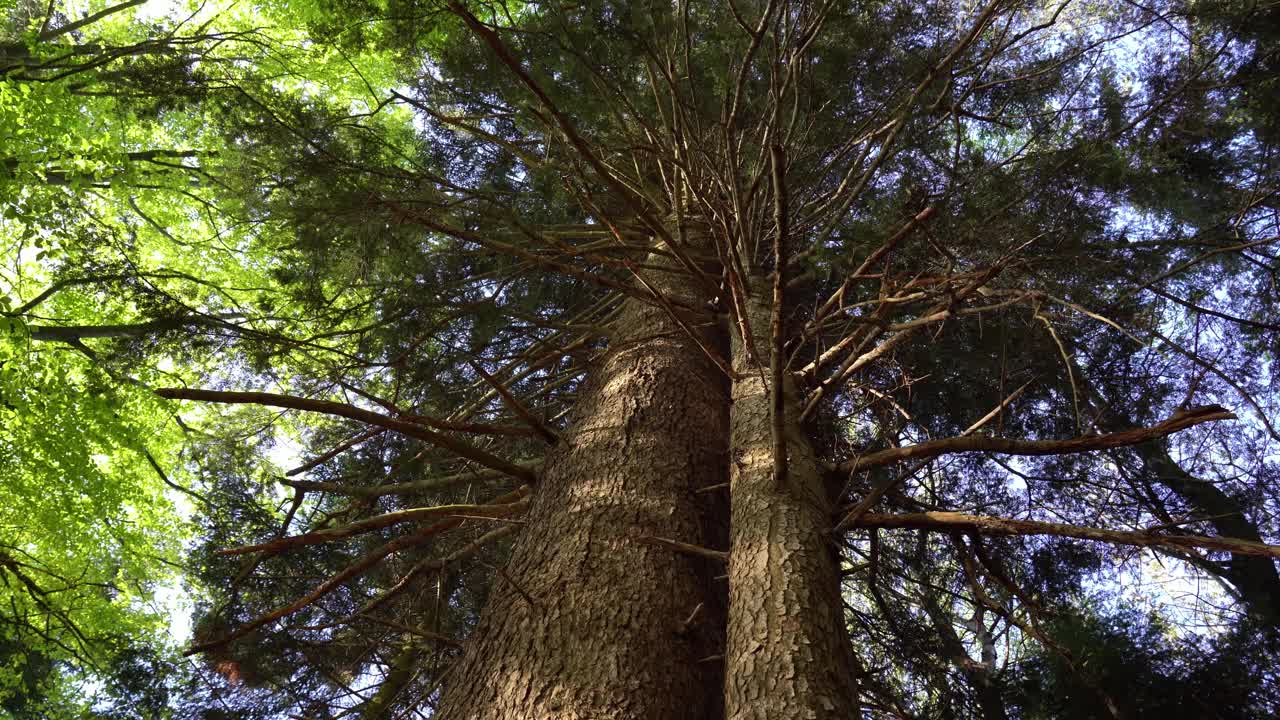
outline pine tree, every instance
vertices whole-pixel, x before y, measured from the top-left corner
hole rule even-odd
[[[203,611],[192,650],[245,695],[244,714],[395,717],[416,711],[447,718],[1142,717],[1167,709],[1172,685],[1226,689],[1184,667],[1197,643],[1163,641],[1159,613],[1131,635],[1118,630],[1095,586],[1138,547],[1220,582],[1240,607],[1213,662],[1241,669],[1276,628],[1273,428],[1275,325],[1275,11],[1229,3],[739,3],[488,5],[448,1],[298,5],[299,55],[201,63],[196,104],[221,140],[207,164],[219,231],[249,250],[243,274],[143,284],[138,245],[111,251],[129,268],[83,284],[121,284],[152,313],[76,326],[12,313],[33,341],[72,346],[127,384],[132,365],[178,355],[192,363],[156,395],[200,403],[204,431],[188,441],[206,500],[199,580],[221,590]],[[278,479],[293,495],[274,509],[260,460],[271,440],[242,440],[286,410],[311,459]],[[1255,663],[1252,682],[1205,716],[1266,712],[1276,673]],[[121,196],[114,207],[163,248],[174,232]],[[1145,690],[1128,693],[1114,681],[1127,663]],[[18,81],[34,72],[25,50],[12,61]],[[1035,683],[1061,689],[1061,702],[1037,694]]]

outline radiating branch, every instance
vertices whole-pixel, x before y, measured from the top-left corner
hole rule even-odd
[[[360,421],[376,426],[386,428],[448,450],[459,456],[505,473],[528,483],[536,482],[536,473],[468,444],[433,431],[420,424],[399,419],[344,403],[261,392],[237,392],[182,388],[162,388],[154,391],[158,395],[165,398],[236,404],[254,404],[323,413]]]
[[[1135,546],[1169,549],[1206,549],[1245,555],[1280,558],[1280,546],[1232,538],[1195,535],[1169,535],[1147,532],[1120,531],[1058,523],[966,514],[957,512],[927,512],[906,514],[866,514],[855,523],[854,527],[893,529],[913,529],[944,532],[966,532],[984,535],[1026,536],[1039,535],[1066,537]]]
[[[384,592],[371,600],[355,613],[344,620],[349,621],[382,605],[409,587],[414,578],[425,572],[440,571],[457,562],[473,556],[491,542],[515,533],[520,529],[520,525],[506,525],[487,532],[467,545],[443,558],[426,559],[413,566],[402,578]]]
[[[499,380],[488,373],[476,362],[470,362],[471,367],[478,374],[497,392],[507,406],[522,420],[537,432],[549,444],[554,445],[558,443],[560,439],[559,434],[552,428],[541,420],[531,411]]]
[[[409,482],[377,485],[352,485],[341,482],[298,480],[286,478],[278,480],[280,483],[299,490],[331,493],[340,495],[373,498],[388,495],[405,495],[440,490],[457,485],[470,482],[492,480],[508,476],[506,472],[489,468],[485,468]],[[528,469],[536,474],[544,460],[540,459],[517,461],[514,464]]]
[[[520,512],[525,507],[519,502],[528,492],[527,485],[484,504],[453,504],[421,508],[414,508],[382,514],[337,527],[324,529],[309,533],[280,538],[266,543],[238,547],[218,551],[218,555],[239,555],[257,552],[275,554],[294,548],[330,542],[378,530],[401,523],[419,521],[445,516],[464,516],[491,518],[503,517]]]
[[[1062,440],[1026,440],[1001,438],[986,436],[961,436],[941,439],[898,448],[892,448],[863,455],[840,464],[837,469],[846,474],[912,459],[966,452],[991,452],[1014,455],[1039,456],[1078,453],[1129,446],[1166,436],[1202,423],[1236,418],[1235,414],[1215,404],[1182,411],[1154,426],[1101,435],[1088,435]]]
[[[259,617],[222,637],[192,644],[183,654],[188,656],[216,648],[243,637],[268,624],[289,616],[309,606],[335,590],[347,581],[360,576],[389,556],[424,543],[440,533],[456,528],[463,523],[463,518],[448,518],[388,542],[364,555],[354,563],[327,579],[309,593],[289,604]]]
[[[729,553],[669,539],[652,536],[642,536],[637,539],[642,543],[666,547],[684,554],[705,558],[724,563],[728,563]]]

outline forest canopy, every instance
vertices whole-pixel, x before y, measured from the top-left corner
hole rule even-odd
[[[475,2],[468,0],[283,0],[257,4],[176,0],[0,0],[0,718],[700,718],[1263,718],[1280,716],[1280,367],[1280,5],[1262,0]]]

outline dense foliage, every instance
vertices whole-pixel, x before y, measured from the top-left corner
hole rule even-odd
[[[948,511],[1166,536],[1280,543],[1276,484],[1280,91],[1280,13],[1269,3],[1219,0],[970,4],[961,2],[523,3],[291,0],[254,8],[233,4],[6,1],[0,38],[0,714],[24,717],[427,717],[519,529],[517,494],[566,420],[622,300],[663,302],[646,284],[654,247],[719,292],[709,311],[737,333],[737,292],[775,271],[776,198],[787,199],[789,362],[806,387],[807,425],[846,507],[837,515],[848,625],[869,717],[1163,717],[1269,717],[1280,713],[1280,583],[1274,558],[1156,541],[1154,549],[1034,535],[868,528],[861,516]],[[960,435],[1037,440],[1102,437],[1220,404],[1237,418],[1078,455],[936,454],[859,467],[857,458]],[[715,248],[694,245],[691,227],[716,237]],[[169,636],[193,611],[193,638]]]

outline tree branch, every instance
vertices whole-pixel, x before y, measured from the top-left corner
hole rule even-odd
[[[473,361],[469,363],[475,372],[481,376],[500,396],[510,409],[522,420],[542,436],[548,444],[555,445],[561,439],[556,431],[538,418],[501,382],[485,371],[478,362]]]
[[[665,547],[684,554],[705,558],[723,563],[728,563],[729,553],[660,537],[646,535],[638,538],[641,543]]]
[[[463,519],[451,518],[439,522],[408,535],[397,538],[371,551],[346,568],[330,577],[306,595],[286,606],[279,608],[244,625],[225,636],[192,644],[182,655],[189,656],[216,648],[245,636],[265,625],[293,614],[308,606],[335,590],[348,580],[360,576],[387,557],[403,550],[423,543],[436,534],[455,528],[462,523]]]
[[[483,504],[454,504],[422,508],[415,508],[382,514],[345,525],[304,534],[281,538],[265,543],[238,547],[218,551],[218,555],[237,555],[259,552],[274,554],[293,548],[329,542],[377,530],[397,524],[444,516],[458,516],[464,514],[474,517],[492,518],[505,516],[521,510],[524,506],[518,502],[528,493],[528,485]]]
[[[914,529],[944,532],[966,532],[988,535],[1022,536],[1041,535],[1057,536],[1136,546],[1169,549],[1207,549],[1245,555],[1280,558],[1280,546],[1232,538],[1191,535],[1164,535],[1147,532],[1119,531],[1075,525],[989,516],[970,515],[956,512],[926,512],[907,514],[866,514],[854,523],[855,527],[894,529]]]
[[[388,495],[404,495],[444,489],[456,485],[469,482],[493,480],[508,475],[504,471],[488,468],[478,470],[471,470],[451,475],[407,482],[377,485],[351,485],[340,482],[294,480],[287,477],[279,480],[281,484],[304,491],[326,492],[341,495],[373,498]],[[540,458],[535,460],[525,460],[514,462],[516,466],[524,467],[536,474],[544,461]]]
[[[939,455],[966,452],[993,452],[1012,455],[1039,456],[1077,453],[1135,445],[1150,440],[1157,439],[1202,423],[1236,418],[1235,414],[1218,405],[1209,405],[1182,411],[1154,426],[1101,435],[1089,435],[1063,440],[1027,440],[1000,438],[987,436],[960,436],[935,440],[899,448],[892,448],[860,456],[840,464],[837,469],[847,474],[910,459],[935,457]]]
[[[37,39],[41,42],[47,42],[69,33],[73,32],[96,22],[106,17],[136,6],[144,4],[148,0],[126,0],[126,1],[89,15],[77,21],[72,22],[62,27],[50,30],[47,29],[40,33]]]
[[[235,327],[226,320],[242,318],[240,314],[231,313],[209,317],[189,316],[176,316],[135,323],[108,325],[70,326],[27,326],[31,340],[73,343],[87,339],[137,337],[195,326],[224,327]]]
[[[459,456],[500,471],[528,483],[536,483],[536,473],[527,468],[512,463],[466,443],[432,431],[421,425],[342,403],[261,392],[233,392],[183,388],[162,388],[154,391],[156,395],[166,398],[237,404],[254,404],[324,413],[355,420],[390,429],[448,450]]]

